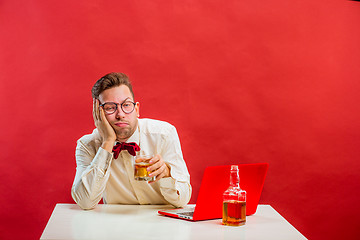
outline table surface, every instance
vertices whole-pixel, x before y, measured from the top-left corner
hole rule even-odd
[[[193,222],[159,215],[156,211],[173,208],[171,206],[161,205],[121,205],[99,204],[94,210],[82,210],[75,204],[57,204],[42,234],[41,239],[128,239],[132,240],[169,239],[183,240],[190,239],[214,239],[219,240],[242,239],[246,240],[265,239],[269,240],[274,239],[279,240],[284,239],[307,239],[269,205],[259,205],[257,211],[254,215],[247,217],[247,221],[245,225],[237,227],[225,226],[221,224],[221,219]]]

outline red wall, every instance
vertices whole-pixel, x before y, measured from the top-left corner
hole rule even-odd
[[[204,166],[238,163],[268,162],[270,166],[261,202],[270,204],[309,239],[354,239],[360,235],[359,209],[360,167],[360,112],[358,107],[360,99],[360,2],[339,0],[304,0],[300,1],[278,0],[243,1],[235,0],[184,0],[180,1],[154,0],[99,1],[93,0],[71,1],[24,1],[1,0],[0,5],[0,134],[0,176],[1,208],[0,239],[39,239],[56,203],[72,202],[70,190],[75,172],[74,151],[77,139],[93,129],[90,89],[94,82],[104,74],[113,71],[126,72],[133,81],[136,97],[141,103],[141,116],[165,120],[177,126],[194,190],[192,201],[196,199]]]

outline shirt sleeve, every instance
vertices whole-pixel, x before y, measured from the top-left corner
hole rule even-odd
[[[180,142],[175,126],[171,126],[170,130],[169,135],[164,138],[163,145],[161,148],[161,155],[165,162],[170,167],[170,171],[171,177],[159,179],[160,186],[160,190],[165,199],[171,204],[176,207],[183,207],[190,201],[192,190],[190,183],[190,176],[185,162],[182,154]]]
[[[74,181],[71,192],[72,197],[77,204],[83,209],[92,209],[98,204],[101,199],[107,183],[110,173],[108,169],[111,163],[113,156],[113,154],[107,151],[100,147],[96,152],[90,148],[80,140],[78,140],[75,155],[77,164],[76,173]]]

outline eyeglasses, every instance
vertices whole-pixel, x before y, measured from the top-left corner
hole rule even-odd
[[[135,103],[131,101],[126,101],[122,103],[108,102],[106,102],[100,105],[104,110],[106,114],[111,114],[115,113],[118,108],[119,104],[120,105],[123,112],[129,114],[133,112],[135,108],[136,103]]]

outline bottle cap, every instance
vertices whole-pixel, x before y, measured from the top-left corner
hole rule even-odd
[[[231,165],[231,170],[233,171],[237,171],[238,169],[238,165]]]

